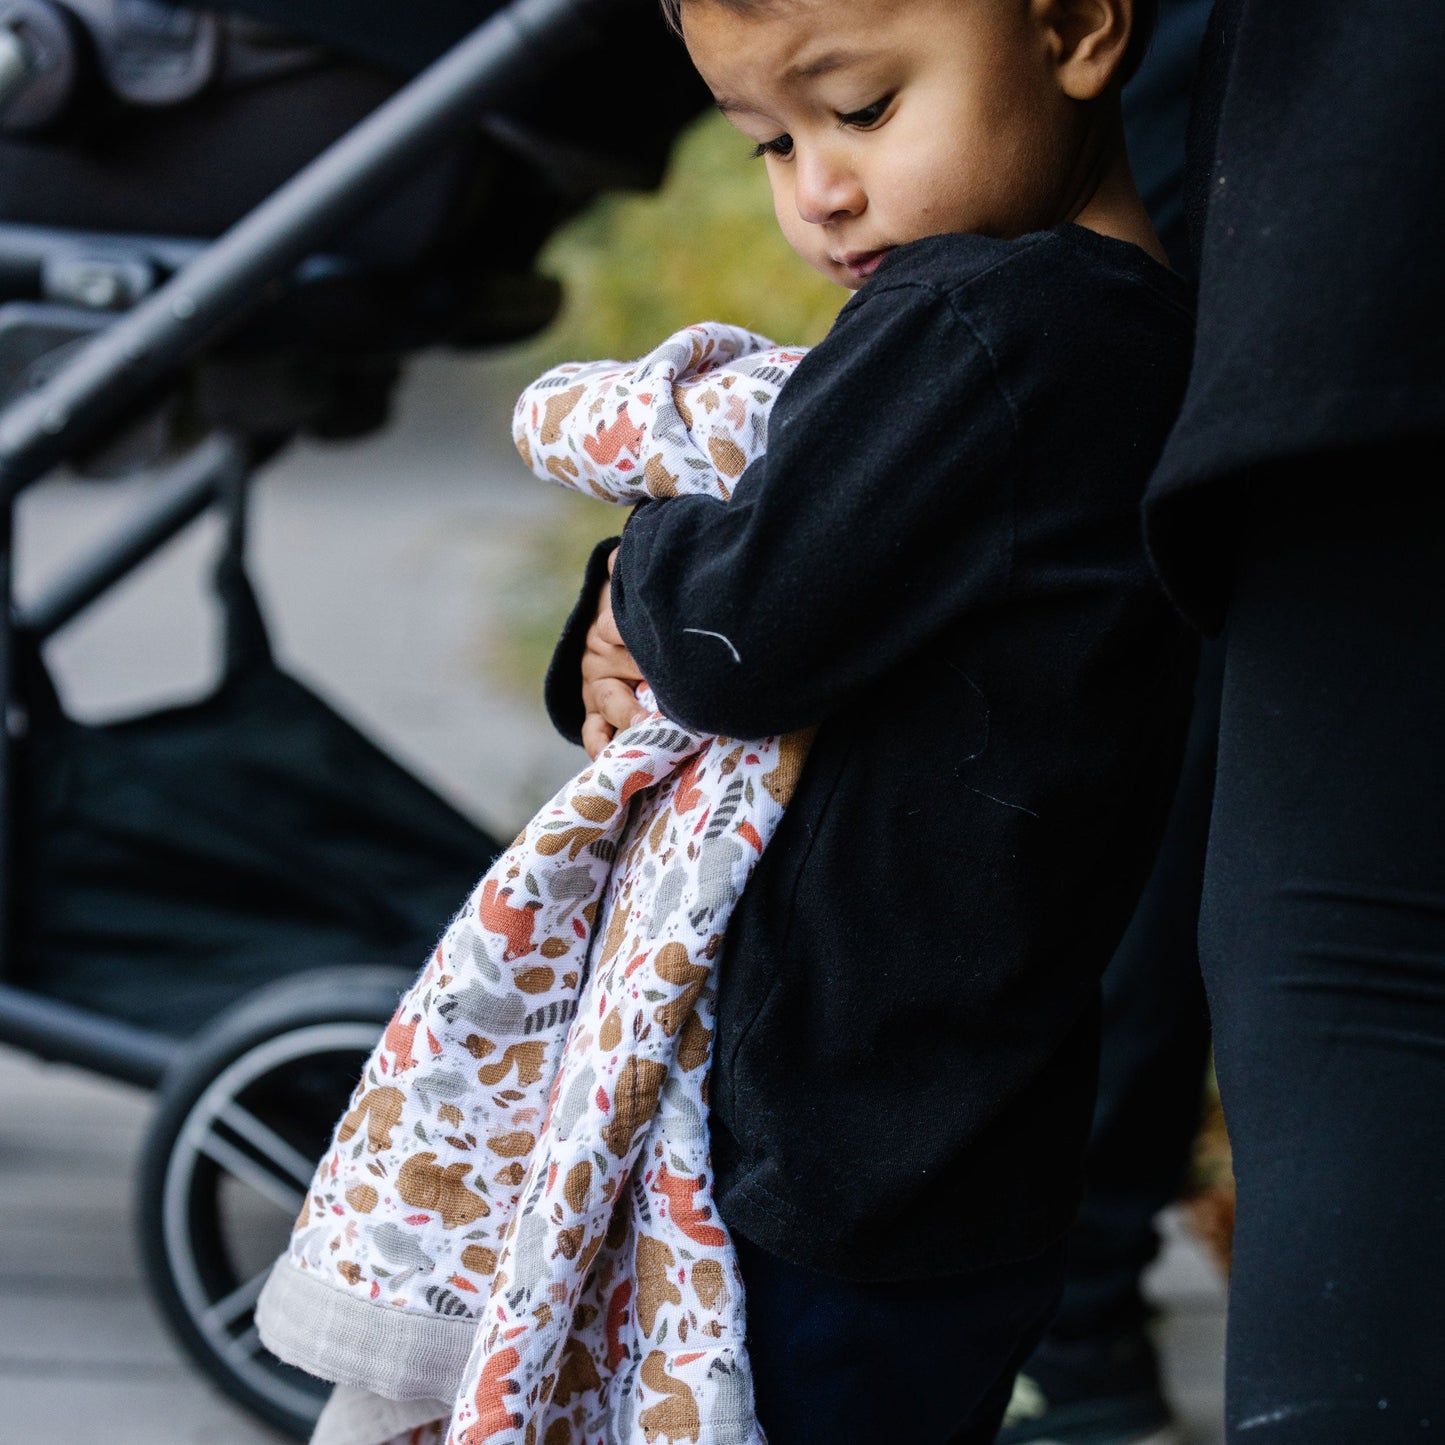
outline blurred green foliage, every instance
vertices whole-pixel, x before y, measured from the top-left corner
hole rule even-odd
[[[608,196],[559,232],[541,256],[540,269],[562,279],[567,299],[557,321],[541,336],[512,351],[506,369],[517,389],[560,361],[640,357],[674,331],[699,320],[719,320],[747,327],[782,344],[812,344],[826,332],[848,293],[820,277],[795,256],[778,233],[762,163],[751,158],[751,144],[713,113],[694,124],[675,146],[666,182],[656,194]],[[488,649],[505,682],[533,691],[573,597],[586,557],[597,540],[621,529],[623,510],[578,497],[555,527],[516,539],[508,608]]]
[[[544,366],[564,360],[641,356],[679,327],[707,319],[745,326],[783,344],[812,344],[825,333],[848,293],[817,275],[791,252],[778,231],[762,162],[751,158],[751,143],[713,113],[693,125],[676,144],[665,185],[654,195],[607,197],[557,234],[543,254],[540,268],[563,279],[567,300],[557,323],[531,348]]]

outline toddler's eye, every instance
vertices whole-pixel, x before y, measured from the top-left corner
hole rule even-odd
[[[839,114],[839,123],[845,126],[866,127],[876,124],[884,116],[894,96],[888,95],[862,109],[849,113]]]
[[[781,157],[788,157],[793,151],[793,141],[790,135],[784,134],[770,140],[759,143],[752,152],[753,158],[760,158],[770,155]]]

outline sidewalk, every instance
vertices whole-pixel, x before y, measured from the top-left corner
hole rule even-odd
[[[379,739],[400,760],[502,837],[515,828],[583,756],[551,735],[537,700],[514,700],[487,685],[479,641],[510,586],[508,538],[520,527],[545,528],[573,500],[526,477],[506,443],[510,396],[496,395],[489,419],[477,413],[488,366],[434,358],[414,367],[397,422],[386,434],[355,447],[299,448],[268,474],[254,503],[253,568],[283,662]],[[218,1396],[172,1345],[140,1279],[132,1213],[132,1176],[153,1101],[140,1091],[0,1050],[0,1445],[38,1445],[74,1434],[119,1445],[257,1445],[278,1439]],[[59,640],[51,660],[68,705],[82,716],[105,716],[204,690],[213,674],[211,611],[204,590],[210,536],[201,528]],[[1223,1288],[1196,1249],[1175,1238],[1154,1277],[1170,1389],[1195,1445],[1220,1445]],[[124,505],[125,486],[51,484],[24,500],[18,548],[22,593]]]
[[[281,1438],[250,1419],[211,1388],[171,1342],[140,1278],[131,1196],[132,1173],[152,1107],[150,1095],[66,1067],[45,1065],[7,1049],[0,1053],[0,1291],[0,1445],[43,1445],[73,1431],[115,1445],[270,1445]],[[1151,1291],[1164,1307],[1162,1342],[1170,1392],[1188,1428],[1188,1445],[1221,1445],[1222,1290],[1212,1269],[1189,1242],[1171,1230],[1171,1243],[1152,1280]]]

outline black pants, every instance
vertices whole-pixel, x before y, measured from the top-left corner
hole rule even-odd
[[[1326,459],[1256,480],[1228,616],[1219,754],[1200,938],[1223,1099],[1235,1154],[1239,1204],[1229,1325],[1228,1438],[1245,1445],[1392,1445],[1445,1433],[1445,816],[1445,532],[1430,449]],[[1349,492],[1332,494],[1319,480],[1346,472]]]
[[[1195,944],[1215,766],[1223,649],[1210,643],[1202,655],[1190,728],[1179,784],[1156,861],[1129,926],[1104,975],[1099,1086],[1086,1163],[1089,1184],[1069,1240],[1069,1262],[1064,1297],[1048,1336],[1051,1343],[1101,1342],[1142,1327],[1146,1313],[1139,1278],[1159,1249],[1154,1217],[1180,1194],[1199,1121],[1210,1031]]]
[[[757,1417],[771,1445],[981,1445],[992,1445],[1009,1399],[1015,1374],[1043,1331],[1058,1299],[1063,1269],[1063,1246],[1056,1245],[1035,1259],[943,1279],[890,1284],[862,1284],[821,1275],[778,1259],[735,1235],[747,1300],[747,1341],[754,1374]]]

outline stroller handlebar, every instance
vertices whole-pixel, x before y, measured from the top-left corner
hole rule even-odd
[[[183,267],[164,284],[81,347],[42,387],[15,400],[0,416],[0,499],[7,500],[82,445],[135,395],[175,369],[239,319],[269,283],[281,277],[448,138],[570,51],[593,40],[613,0],[511,0]]]

